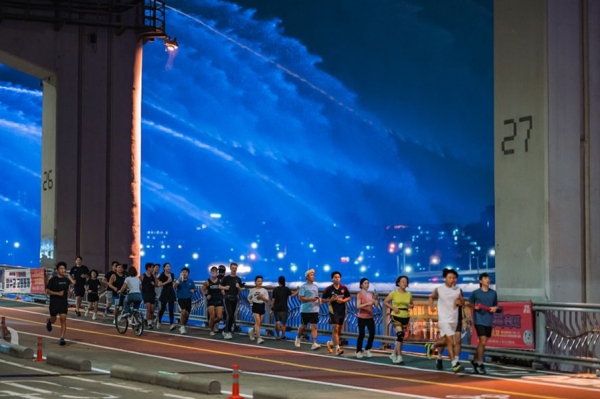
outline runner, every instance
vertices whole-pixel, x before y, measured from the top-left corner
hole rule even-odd
[[[333,284],[329,286],[324,290],[322,298],[323,298],[322,302],[329,303],[329,320],[332,326],[332,340],[327,341],[327,347],[328,353],[333,354],[335,348],[335,353],[338,357],[344,353],[340,346],[340,337],[344,324],[346,316],[346,304],[351,298],[350,293],[347,287],[341,283],[341,279],[342,275],[338,270],[331,273]]]
[[[50,318],[47,319],[46,324],[47,331],[52,331],[52,326],[56,320],[57,316],[59,317],[61,326],[59,345],[64,347],[65,343],[65,336],[67,327],[68,297],[69,285],[76,283],[71,277],[66,275],[66,271],[67,263],[60,261],[56,267],[56,276],[51,277],[47,284],[46,293],[50,296],[49,305],[49,310]]]
[[[230,265],[230,274],[224,277],[218,287],[224,291],[224,300],[225,310],[227,320],[224,332],[224,338],[229,340],[233,338],[232,334],[233,330],[233,326],[235,319],[235,314],[238,302],[239,291],[244,287],[244,283],[242,282],[241,278],[236,275],[238,265],[234,261]]]
[[[492,335],[494,313],[499,311],[496,291],[490,288],[490,277],[488,273],[483,273],[479,276],[480,288],[472,292],[467,305],[474,307],[474,323],[476,332],[479,340],[475,356],[471,363],[474,369],[474,373],[479,374],[486,374],[486,371],[483,359],[485,347],[488,340]]]
[[[114,291],[112,299],[115,308],[114,312],[115,316],[118,315],[120,306],[123,306],[123,302],[125,297],[119,293],[125,281],[125,275],[122,264],[116,264],[115,272],[110,278],[108,285],[109,288]],[[115,321],[116,323],[116,316]]]
[[[107,286],[112,275],[116,273],[116,266],[120,263],[116,261],[112,261],[110,269],[104,276],[102,281],[106,288],[105,293],[105,303],[104,318],[110,313],[110,309],[113,303],[113,297],[117,294]]]
[[[98,270],[93,270],[89,272],[90,277],[86,283],[85,288],[87,295],[87,299],[88,303],[87,307],[85,311],[85,317],[87,317],[91,309],[93,311],[92,320],[96,320],[96,316],[98,309],[99,293],[100,281],[97,279],[98,275]]]
[[[357,300],[356,300],[358,312],[357,318],[358,328],[358,332],[357,347],[355,356],[358,358],[362,358],[364,354],[368,358],[372,357],[371,350],[375,336],[375,325],[373,311],[373,307],[378,305],[377,295],[369,293],[368,290],[370,284],[368,279],[363,277],[360,281],[359,286],[361,290],[357,295]],[[364,351],[364,353],[362,347],[365,335],[365,328],[367,328],[369,333],[368,341]]]
[[[192,294],[198,291],[197,290],[194,281],[189,278],[189,268],[184,267],[179,278],[172,284],[176,292],[181,313],[180,328],[180,334],[187,334],[186,326],[192,307]]]
[[[154,277],[156,282],[155,289],[156,298],[155,303],[154,322],[158,324],[158,316],[157,316],[160,311],[161,308],[160,303],[160,298],[162,290],[162,286],[161,288],[158,283],[158,278],[160,274],[160,264],[154,264],[153,267],[153,271],[152,273]]]
[[[174,323],[174,307],[176,298],[174,289],[173,288],[173,283],[174,277],[171,271],[171,265],[168,263],[164,263],[163,267],[163,271],[158,278],[158,286],[161,287],[160,302],[161,303],[156,324],[157,329],[160,329],[162,318],[168,304],[169,310],[170,331],[174,330],[177,327]]]
[[[445,339],[448,352],[451,363],[452,369],[455,373],[465,370],[463,366],[459,363],[459,359],[455,357],[453,343],[458,321],[458,307],[464,305],[464,300],[460,289],[456,285],[456,281],[458,276],[457,272],[452,269],[444,269],[443,274],[445,284],[436,288],[429,297],[429,308],[432,313],[436,312],[432,302],[437,298],[438,326],[440,331],[440,335]],[[427,357],[431,359],[431,344],[426,345]]]
[[[146,312],[145,313],[146,324],[148,329],[151,330],[153,329],[153,324],[156,299],[155,287],[157,286],[157,281],[153,273],[154,271],[154,265],[151,261],[145,264],[145,273],[140,276],[141,282],[141,289],[142,299],[145,305]]]
[[[255,277],[255,287],[251,289],[248,296],[248,300],[252,305],[252,311],[255,322],[254,326],[250,329],[248,333],[250,340],[254,340],[256,335],[258,345],[264,343],[264,339],[261,338],[260,331],[265,311],[265,305],[269,300],[269,295],[267,290],[262,287],[263,277],[259,275]]]
[[[389,356],[393,363],[398,364],[403,363],[402,352],[403,341],[410,319],[410,309],[414,308],[412,293],[406,290],[409,284],[409,277],[402,275],[397,278],[395,283],[398,288],[388,294],[384,301],[384,306],[391,310],[391,322],[396,334],[396,342],[393,353]]]
[[[286,280],[284,276],[279,276],[278,281],[279,286],[273,290],[273,296],[271,302],[271,309],[274,315],[275,323],[275,335],[276,339],[285,339],[286,326],[288,314],[288,298],[297,296],[299,291],[299,286],[293,293],[286,285]]]
[[[86,266],[82,264],[82,256],[77,256],[75,261],[76,265],[72,267],[70,271],[70,275],[74,282],[74,291],[76,299],[75,310],[76,316],[80,317],[81,315],[80,309],[82,301],[86,291],[85,286],[88,276],[89,270]]]
[[[295,340],[295,347],[300,347],[301,343],[302,335],[308,324],[311,324],[311,333],[313,341],[311,348],[313,350],[317,350],[322,346],[317,343],[318,332],[317,327],[319,319],[320,300],[318,288],[314,283],[314,269],[310,269],[305,272],[306,283],[301,286],[300,287],[298,296],[301,303],[301,326],[299,327],[297,336]]]
[[[206,299],[209,318],[209,325],[210,335],[213,337],[218,330],[218,325],[223,316],[223,303],[222,294],[219,285],[221,280],[218,276],[218,268],[214,266],[210,268],[211,277],[205,281],[202,288],[202,292]]]

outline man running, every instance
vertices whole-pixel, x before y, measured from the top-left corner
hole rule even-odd
[[[198,291],[197,290],[194,281],[189,278],[189,268],[184,267],[179,278],[174,282],[173,286],[177,294],[178,302],[181,311],[180,334],[187,334],[186,326],[192,307],[192,294]]]
[[[279,276],[278,281],[278,287],[274,288],[271,301],[271,309],[274,315],[275,323],[275,335],[276,339],[285,339],[285,336],[288,313],[288,298],[296,296],[299,291],[299,286],[293,293],[286,285],[285,276]]]
[[[313,341],[311,348],[313,350],[317,350],[322,346],[317,343],[317,338],[318,334],[317,327],[319,316],[320,301],[318,288],[314,283],[314,269],[310,269],[305,272],[306,283],[301,286],[299,292],[298,296],[301,303],[301,326],[299,327],[297,336],[295,340],[295,347],[301,347],[301,336],[309,323],[311,326],[311,333]]]
[[[82,300],[85,295],[86,290],[85,286],[89,272],[88,267],[82,264],[82,257],[77,255],[75,262],[75,266],[72,267],[70,271],[70,275],[74,282],[74,291],[76,299],[75,310],[76,316],[80,317],[81,315],[80,309]]]
[[[437,298],[438,326],[440,331],[440,335],[445,339],[450,361],[451,361],[452,370],[456,373],[464,370],[464,366],[460,365],[457,357],[455,357],[453,345],[454,343],[454,337],[458,321],[458,307],[464,305],[464,300],[460,289],[456,285],[456,281],[458,276],[457,272],[452,269],[444,269],[443,276],[445,281],[444,285],[437,287],[429,297],[429,308],[432,313],[436,311],[432,303]],[[431,355],[428,350],[428,359]]]
[[[332,326],[332,340],[327,341],[327,347],[328,353],[333,354],[335,348],[335,353],[338,357],[344,353],[340,346],[340,336],[346,317],[346,304],[351,298],[348,288],[344,285],[341,284],[341,274],[338,270],[331,273],[331,276],[333,284],[329,286],[324,290],[322,298],[323,298],[322,302],[329,303],[329,320]]]
[[[69,285],[76,283],[71,277],[66,275],[66,271],[67,263],[60,261],[56,267],[56,275],[50,278],[47,284],[46,293],[50,296],[49,309],[50,318],[47,319],[46,324],[47,331],[52,331],[52,326],[58,316],[60,320],[61,328],[59,343],[60,347],[65,345],[65,336],[67,327],[68,297]]]
[[[224,338],[228,340],[232,339],[233,326],[235,319],[235,314],[238,303],[238,296],[244,285],[240,277],[236,275],[238,265],[234,261],[230,265],[230,274],[224,277],[220,282],[219,287],[224,293],[225,312],[227,315],[227,320],[224,332]]]
[[[105,303],[104,318],[110,313],[110,309],[113,303],[113,296],[117,294],[107,286],[111,278],[116,272],[116,267],[120,263],[116,261],[112,261],[110,270],[105,274],[102,281],[106,285],[105,296]]]
[[[490,277],[488,273],[482,273],[479,278],[480,288],[472,292],[467,305],[475,308],[474,317],[474,323],[476,332],[479,340],[475,356],[471,363],[474,369],[474,373],[479,374],[487,374],[483,360],[484,351],[488,340],[492,336],[493,320],[493,314],[498,311],[498,303],[496,291],[490,288]]]
[[[145,273],[140,277],[141,281],[141,289],[142,299],[145,305],[146,312],[145,317],[146,321],[147,329],[152,330],[153,328],[154,313],[156,301],[156,296],[155,289],[157,285],[157,281],[154,272],[154,265],[151,261],[145,264]]]

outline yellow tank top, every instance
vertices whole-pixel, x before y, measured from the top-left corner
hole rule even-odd
[[[412,293],[410,292],[401,293],[397,290],[395,290],[390,293],[392,300],[391,302],[393,307],[399,309],[399,312],[395,313],[392,311],[391,315],[402,318],[405,318],[410,316],[408,307],[411,301],[412,297]]]

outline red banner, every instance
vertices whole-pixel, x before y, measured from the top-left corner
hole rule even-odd
[[[513,349],[535,349],[534,340],[533,315],[531,302],[499,302],[499,307],[503,310],[494,314],[494,323],[492,332],[492,336],[487,342],[486,346],[491,347]],[[479,341],[475,329],[474,324],[472,327],[472,344],[477,346]]]
[[[39,268],[30,270],[31,280],[31,285],[30,294],[45,294],[46,290],[46,268]]]

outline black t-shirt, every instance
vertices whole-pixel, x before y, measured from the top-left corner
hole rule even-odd
[[[240,287],[244,287],[244,284],[239,276],[235,276],[227,275],[221,281],[221,286],[229,286],[229,290],[225,290],[225,295],[228,296],[233,296],[237,297],[239,293],[239,289],[236,287],[236,283],[240,285]]]
[[[82,265],[80,266],[73,266],[70,271],[70,275],[72,276],[75,281],[75,285],[80,286],[84,286],[86,282],[86,278],[82,275],[87,275],[89,272],[88,266]]]
[[[219,287],[220,283],[221,285],[221,280],[218,276],[214,282],[211,277],[207,280],[208,284],[207,292],[207,296],[210,295],[210,297],[209,301],[218,301],[222,300],[222,295],[221,290]]]
[[[339,288],[335,289],[334,285],[329,286],[324,290],[322,298],[327,299],[331,298],[334,294],[341,298],[345,298],[350,297],[350,293],[348,289],[345,285],[340,284]],[[329,311],[336,315],[344,315],[346,311],[346,303],[338,303],[334,301],[329,304]]]
[[[286,286],[279,286],[274,289],[272,294],[274,301],[274,305],[272,309],[274,311],[288,311],[288,299],[292,294],[291,290]]]
[[[94,293],[98,293],[98,292],[100,285],[100,281],[97,279],[88,279],[86,284],[87,284],[89,290]]]
[[[118,291],[122,288],[126,278],[125,274],[121,275],[121,277],[118,273],[114,273],[115,279],[113,283],[111,284],[115,287],[117,289],[112,291],[116,294],[118,294]]]
[[[149,276],[147,274],[143,274],[142,276],[141,285],[141,292],[143,293],[150,294],[154,294],[155,292],[155,280],[153,275]]]
[[[63,295],[50,295],[50,301],[68,301],[68,295],[69,287],[71,283],[67,277],[61,277],[55,276],[51,277],[47,284],[47,289],[51,291],[58,292],[63,291]]]
[[[172,280],[168,283],[162,286],[162,290],[160,296],[161,300],[175,300],[176,297],[175,292],[173,286],[173,280],[175,277],[171,272],[170,277]],[[169,280],[169,276],[167,276],[163,271],[158,278],[159,282],[165,283]]]

